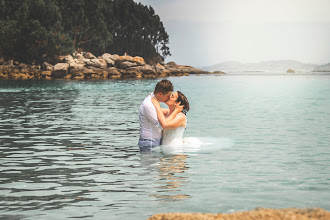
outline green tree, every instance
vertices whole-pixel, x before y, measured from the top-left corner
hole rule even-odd
[[[58,2],[62,12],[63,18],[64,31],[72,37],[72,45],[75,50],[80,51],[88,51],[96,54],[100,54],[105,52],[108,45],[112,43],[112,38],[111,29],[108,29],[107,19],[111,19],[113,15],[112,14],[112,1],[106,0],[101,1],[101,0],[96,1],[84,0],[73,0],[69,1],[63,0],[59,0]]]
[[[34,60],[38,62],[55,59],[58,56],[73,52],[74,50],[81,51],[89,51],[96,55],[100,55],[106,52],[121,54],[127,53],[134,56],[138,55],[150,60],[161,55],[164,58],[170,54],[168,46],[169,38],[159,17],[150,6],[145,6],[132,0],[69,0],[0,0],[0,55],[8,59],[13,59],[30,62]]]
[[[2,1],[2,6],[7,9],[0,22],[1,32],[0,39],[2,52],[5,57],[28,62],[35,61],[40,62],[44,59],[49,58],[53,59],[58,55],[70,52],[72,49],[69,45],[70,37],[64,33],[61,23],[61,14],[57,6],[55,1],[49,0],[29,0],[25,1]]]
[[[156,15],[152,7],[145,6],[140,3],[136,3],[132,0],[114,0],[115,21],[116,23],[113,35],[113,44],[109,46],[109,50],[117,51],[122,54],[126,52],[131,55],[139,55],[147,59],[153,58],[160,54],[161,54],[163,58],[171,54],[167,46],[169,42],[168,35],[158,15]]]

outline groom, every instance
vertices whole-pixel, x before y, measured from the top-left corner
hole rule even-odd
[[[161,140],[162,136],[162,128],[158,120],[156,110],[151,100],[152,97],[156,97],[159,102],[166,102],[170,97],[174,89],[172,83],[168,80],[164,79],[164,80],[159,81],[156,85],[154,92],[147,96],[144,100],[140,106],[139,112],[140,134],[139,140],[138,144],[141,149],[145,150],[160,145]]]

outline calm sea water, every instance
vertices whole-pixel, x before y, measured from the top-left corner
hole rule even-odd
[[[188,98],[191,105],[185,137],[195,137],[203,143],[199,148],[178,154],[167,154],[158,149],[148,153],[140,152],[137,146],[139,132],[138,109],[141,102],[153,89],[158,80],[80,81],[0,81],[0,219],[60,219],[73,218],[96,219],[145,219],[156,213],[173,212],[189,212],[226,213],[248,210],[258,207],[278,208],[297,207],[319,207],[330,211],[330,75],[252,75],[234,74],[219,76],[193,76],[168,78],[175,84],[175,90],[181,90]]]

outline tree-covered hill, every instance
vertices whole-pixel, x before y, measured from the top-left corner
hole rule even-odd
[[[39,63],[43,61],[53,62],[58,57],[76,51],[80,52],[85,51],[91,52],[96,55],[100,55],[106,52],[121,54],[126,53],[133,56],[141,56],[145,58],[147,62],[157,61],[171,54],[168,47],[169,37],[160,19],[151,6],[145,6],[132,0],[26,0],[0,0],[0,57],[7,59],[14,59],[23,62],[35,62]]]

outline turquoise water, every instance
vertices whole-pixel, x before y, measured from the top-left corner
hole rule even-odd
[[[199,76],[169,77],[175,87],[187,96],[191,105],[185,137],[195,137],[204,144],[198,148],[189,149],[183,154],[167,154],[158,149],[148,153],[141,153],[136,145],[139,133],[138,109],[141,102],[153,89],[158,80],[82,81],[0,81],[0,182],[0,219],[60,219],[73,218],[96,219],[145,219],[156,213],[173,212],[191,212],[226,213],[248,210],[258,207],[278,208],[297,207],[319,207],[330,211],[330,74],[282,75],[252,75],[234,74],[220,76]]]

